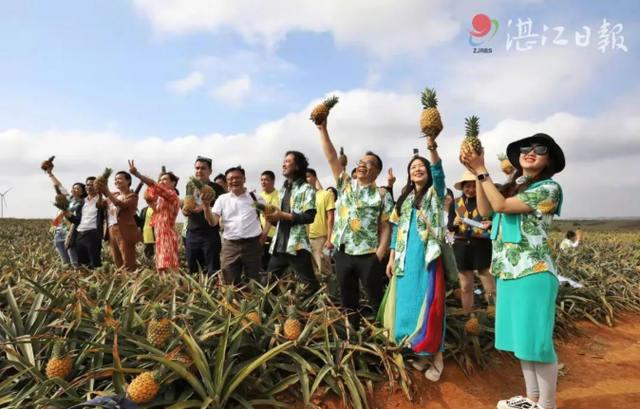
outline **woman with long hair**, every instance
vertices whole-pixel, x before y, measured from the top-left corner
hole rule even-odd
[[[138,196],[131,188],[132,180],[130,173],[123,171],[118,171],[114,177],[114,181],[117,192],[111,192],[106,184],[102,186],[99,192],[104,194],[107,199],[107,230],[106,239],[109,243],[110,252],[117,268],[123,268],[131,273],[137,269],[136,250],[136,244],[142,241],[142,235],[139,230],[135,220],[135,216],[137,212]]]
[[[478,212],[475,176],[467,170],[456,184],[455,182],[454,188],[462,192],[461,196],[453,201],[450,205],[449,211],[448,230],[454,233],[454,241],[453,248],[456,261],[459,271],[460,285],[462,292],[462,302],[463,310],[468,314],[472,312],[474,303],[474,271],[478,272],[483,288],[488,299],[495,300],[495,278],[490,274],[489,269],[491,262],[492,249],[491,234],[491,222],[488,217],[484,217]],[[480,225],[467,224],[473,222]]]
[[[155,229],[156,243],[156,268],[160,271],[176,272],[180,265],[178,254],[178,244],[180,236],[176,229],[175,222],[180,209],[179,193],[176,187],[179,179],[173,172],[164,172],[160,175],[158,183],[150,178],[139,173],[132,159],[129,161],[130,173],[139,179],[149,187],[147,191],[152,201],[157,199],[155,212],[152,217],[152,225]]]
[[[484,163],[484,153],[469,152],[461,157],[461,161],[476,177],[477,202],[480,214],[486,217],[493,217],[493,257],[490,272],[497,277],[497,296],[495,334],[495,349],[513,352],[520,360],[526,386],[526,397],[518,396],[498,402],[498,409],[525,408],[553,409],[555,405],[558,372],[557,357],[553,342],[553,335],[555,316],[555,303],[558,291],[557,270],[548,237],[554,215],[560,215],[563,196],[561,186],[551,178],[565,168],[564,152],[551,137],[545,134],[537,134],[512,143],[507,148],[508,159],[516,169],[514,177],[499,191],[491,180]]]
[[[395,206],[391,218],[394,228],[392,235],[390,257],[386,271],[390,281],[379,319],[389,331],[396,342],[410,347],[419,358],[414,364],[415,369],[426,370],[425,375],[432,382],[438,381],[444,368],[443,358],[445,321],[445,277],[440,248],[440,238],[444,234],[443,221],[445,190],[445,178],[435,140],[427,139],[431,162],[423,157],[413,157],[407,167],[407,182]]]

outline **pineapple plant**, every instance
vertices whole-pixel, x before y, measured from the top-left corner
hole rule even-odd
[[[166,371],[163,366],[162,368],[151,371],[146,371],[136,377],[128,386],[126,390],[129,399],[135,403],[140,404],[150,402],[159,392],[161,385],[161,380],[165,375]]]
[[[161,308],[159,304],[155,303],[152,306],[152,316],[147,328],[147,340],[153,345],[157,347],[163,346],[166,342],[170,340],[173,334],[171,321],[165,316],[164,316]]]
[[[52,171],[54,167],[53,161],[55,157],[56,156],[51,156],[46,160],[41,163],[41,168],[45,173],[48,172]]]
[[[46,374],[48,379],[52,379],[57,377],[65,380],[71,371],[73,364],[72,358],[66,353],[65,348],[64,341],[57,341],[53,347],[52,356],[46,367]]]
[[[340,149],[339,162],[345,171],[348,164],[348,159],[344,152],[344,148],[342,146]]]
[[[481,329],[480,325],[477,318],[474,317],[470,319],[465,323],[465,329],[468,334],[472,336],[476,336],[480,333]]]
[[[54,205],[59,209],[63,211],[68,210],[69,208],[69,204],[70,204],[67,196],[62,193],[59,186],[54,184],[54,188],[56,193]]]
[[[104,172],[96,178],[94,182],[94,186],[97,191],[105,190],[108,186],[108,179],[111,175],[113,171],[112,170],[111,168],[105,168]]]
[[[435,138],[440,134],[443,129],[443,126],[440,114],[437,108],[437,98],[435,89],[426,88],[422,95],[421,99],[423,107],[423,111],[421,115],[420,123],[422,132],[425,137]]]
[[[284,324],[284,337],[289,340],[296,340],[300,335],[302,330],[302,326],[300,321],[296,318],[297,312],[295,305],[290,305],[287,310],[288,313],[288,317]]]
[[[482,146],[481,142],[478,137],[479,133],[479,118],[475,115],[465,119],[465,138],[461,144],[460,153],[461,156],[469,154],[473,151],[479,156],[482,152]]]
[[[507,156],[503,153],[497,155],[497,157],[500,162],[500,165],[502,172],[509,176],[513,173],[515,169],[509,160]]]
[[[310,118],[316,125],[320,125],[325,121],[328,116],[330,111],[338,102],[339,98],[335,96],[332,96],[324,101],[324,102],[318,105],[313,109],[311,113]]]

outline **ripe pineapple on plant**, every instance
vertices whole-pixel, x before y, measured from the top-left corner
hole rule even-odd
[[[290,305],[287,310],[288,312],[288,317],[284,324],[284,337],[289,340],[296,340],[300,336],[302,329],[301,323],[296,317],[296,308],[294,305]]]
[[[140,404],[150,402],[159,393],[162,378],[167,374],[163,366],[160,369],[144,372],[136,377],[128,386],[126,390],[130,400],[137,404]]]
[[[502,171],[508,176],[509,176],[513,173],[515,169],[509,160],[507,156],[503,153],[497,155],[497,157],[501,164],[500,165]]]
[[[45,172],[49,172],[53,170],[54,166],[53,161],[55,157],[56,156],[51,156],[50,158],[46,160],[41,163],[41,169]]]
[[[112,170],[111,168],[105,168],[104,172],[96,178],[94,182],[94,186],[97,191],[101,191],[102,190],[108,186],[108,179],[111,175],[113,171]]]
[[[466,136],[461,145],[460,152],[461,157],[462,156],[470,153],[474,150],[477,155],[481,155],[482,151],[482,146],[481,142],[478,137],[479,133],[479,118],[475,115],[465,119],[465,136]]]
[[[64,341],[57,341],[54,345],[51,358],[47,364],[46,369],[46,374],[49,380],[58,377],[64,380],[70,374],[73,364],[73,360],[65,351]]]
[[[421,99],[423,107],[423,111],[421,115],[420,123],[422,132],[425,137],[430,137],[435,138],[440,134],[443,129],[443,126],[440,114],[437,108],[437,98],[435,89],[426,88],[422,95]]]
[[[160,347],[170,340],[173,334],[173,329],[170,320],[165,316],[164,316],[159,304],[153,304],[152,309],[152,317],[147,329],[147,340],[156,347]]]
[[[316,106],[312,111],[310,115],[310,120],[314,121],[315,124],[318,125],[322,124],[328,116],[330,111],[338,102],[339,98],[335,96],[332,96],[324,101],[324,102]]]
[[[480,333],[481,329],[480,325],[477,318],[473,318],[469,319],[465,324],[465,329],[468,334],[473,336],[477,336]]]

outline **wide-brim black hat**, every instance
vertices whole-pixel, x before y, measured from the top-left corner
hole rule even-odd
[[[565,167],[565,157],[563,151],[553,138],[546,134],[540,133],[511,143],[507,148],[507,156],[511,164],[518,169],[521,169],[520,160],[520,147],[524,145],[528,145],[532,143],[538,143],[547,146],[550,157],[553,165],[554,173],[560,173]]]

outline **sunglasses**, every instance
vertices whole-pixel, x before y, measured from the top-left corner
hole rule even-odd
[[[532,150],[537,155],[543,155],[547,153],[548,151],[548,147],[543,145],[537,145],[535,146],[521,146],[520,149],[520,153],[525,155],[531,152]]]

